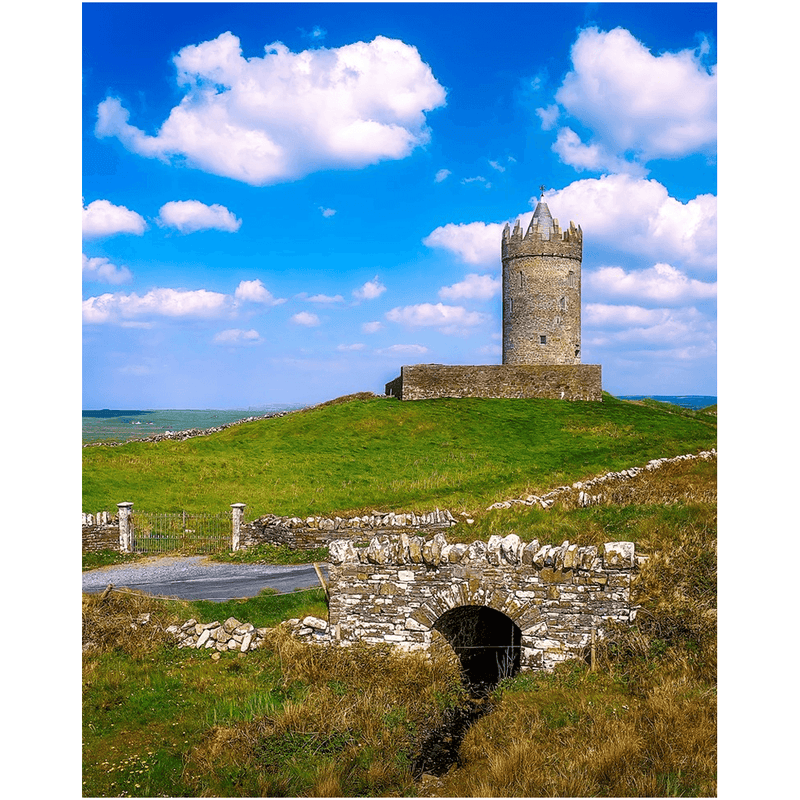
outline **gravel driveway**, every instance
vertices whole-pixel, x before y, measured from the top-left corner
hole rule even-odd
[[[150,594],[190,600],[210,600],[217,601],[253,597],[267,587],[283,592],[320,586],[312,564],[285,566],[250,564],[225,564],[212,562],[205,556],[151,558],[132,564],[104,567],[82,573],[83,591],[89,593],[101,592],[110,583],[117,587],[126,587]],[[321,569],[327,580],[327,565],[320,564]]]

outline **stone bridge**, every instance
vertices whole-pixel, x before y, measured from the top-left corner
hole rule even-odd
[[[349,539],[331,542],[329,574],[329,620],[325,630],[314,631],[315,638],[346,643],[391,643],[405,650],[424,650],[447,643],[455,650],[471,683],[490,683],[521,670],[547,670],[566,659],[586,656],[593,631],[600,637],[609,622],[629,623],[636,614],[630,603],[631,582],[637,563],[633,542],[610,542],[600,547],[569,544],[540,546],[537,540],[524,544],[516,534],[465,544],[448,544],[442,532],[429,539],[405,534],[375,536],[366,548],[357,549]]]

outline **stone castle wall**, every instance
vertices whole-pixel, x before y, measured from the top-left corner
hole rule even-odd
[[[404,365],[399,377],[386,384],[385,393],[403,400],[418,400],[442,397],[531,398],[602,401],[601,365],[502,365],[456,366],[434,364]]]
[[[558,547],[522,542],[516,534],[465,544],[449,544],[440,532],[431,539],[407,535],[374,537],[366,549],[357,550],[349,539],[332,542],[329,572],[329,619],[326,631],[315,632],[316,641],[391,643],[405,650],[427,650],[440,634],[433,628],[440,616],[455,608],[484,605],[509,617],[521,631],[520,669],[552,669],[558,662],[583,655],[594,629],[600,637],[608,623],[629,623],[636,614],[630,603],[631,580],[637,564],[633,542],[610,542],[600,547],[571,545],[567,541]]]

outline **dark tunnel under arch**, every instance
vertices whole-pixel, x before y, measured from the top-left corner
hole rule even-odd
[[[467,682],[474,686],[494,686],[499,680],[516,674],[520,668],[521,641],[522,631],[510,617],[489,607],[469,605],[453,608],[442,614],[433,626],[448,642],[459,658]]]

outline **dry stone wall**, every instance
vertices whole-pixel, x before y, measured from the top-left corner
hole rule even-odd
[[[452,526],[457,522],[449,510],[436,508],[432,511],[400,513],[375,511],[368,515],[348,517],[317,517],[311,516],[306,518],[266,515],[253,522],[242,524],[240,531],[239,549],[246,549],[262,544],[281,544],[297,549],[309,549],[326,546],[346,534],[354,543],[367,543],[374,535],[382,533],[395,533],[399,530],[417,530],[423,532],[432,532]]]
[[[120,533],[118,517],[112,515],[104,511],[96,514],[82,514],[82,553],[97,552],[104,550],[118,550],[120,546]]]
[[[520,669],[547,670],[566,659],[582,655],[590,640],[593,628],[600,637],[609,622],[629,623],[636,614],[630,603],[631,580],[637,566],[633,542],[610,542],[599,548],[595,546],[580,547],[565,541],[559,547],[522,542],[516,533],[482,542],[448,544],[442,532],[429,540],[407,534],[374,537],[365,549],[357,549],[351,540],[337,540],[330,544],[329,588],[330,598],[328,628],[313,631],[314,641],[391,643],[404,650],[428,650],[437,636],[434,625],[446,612],[460,607],[485,606],[506,615],[521,631]]]
[[[401,367],[401,376],[386,384],[385,393],[403,400],[419,400],[445,397],[460,398],[469,397],[492,398],[532,398],[595,401],[602,401],[601,365],[538,365],[526,364],[504,365],[460,366],[433,364],[419,364]]]

